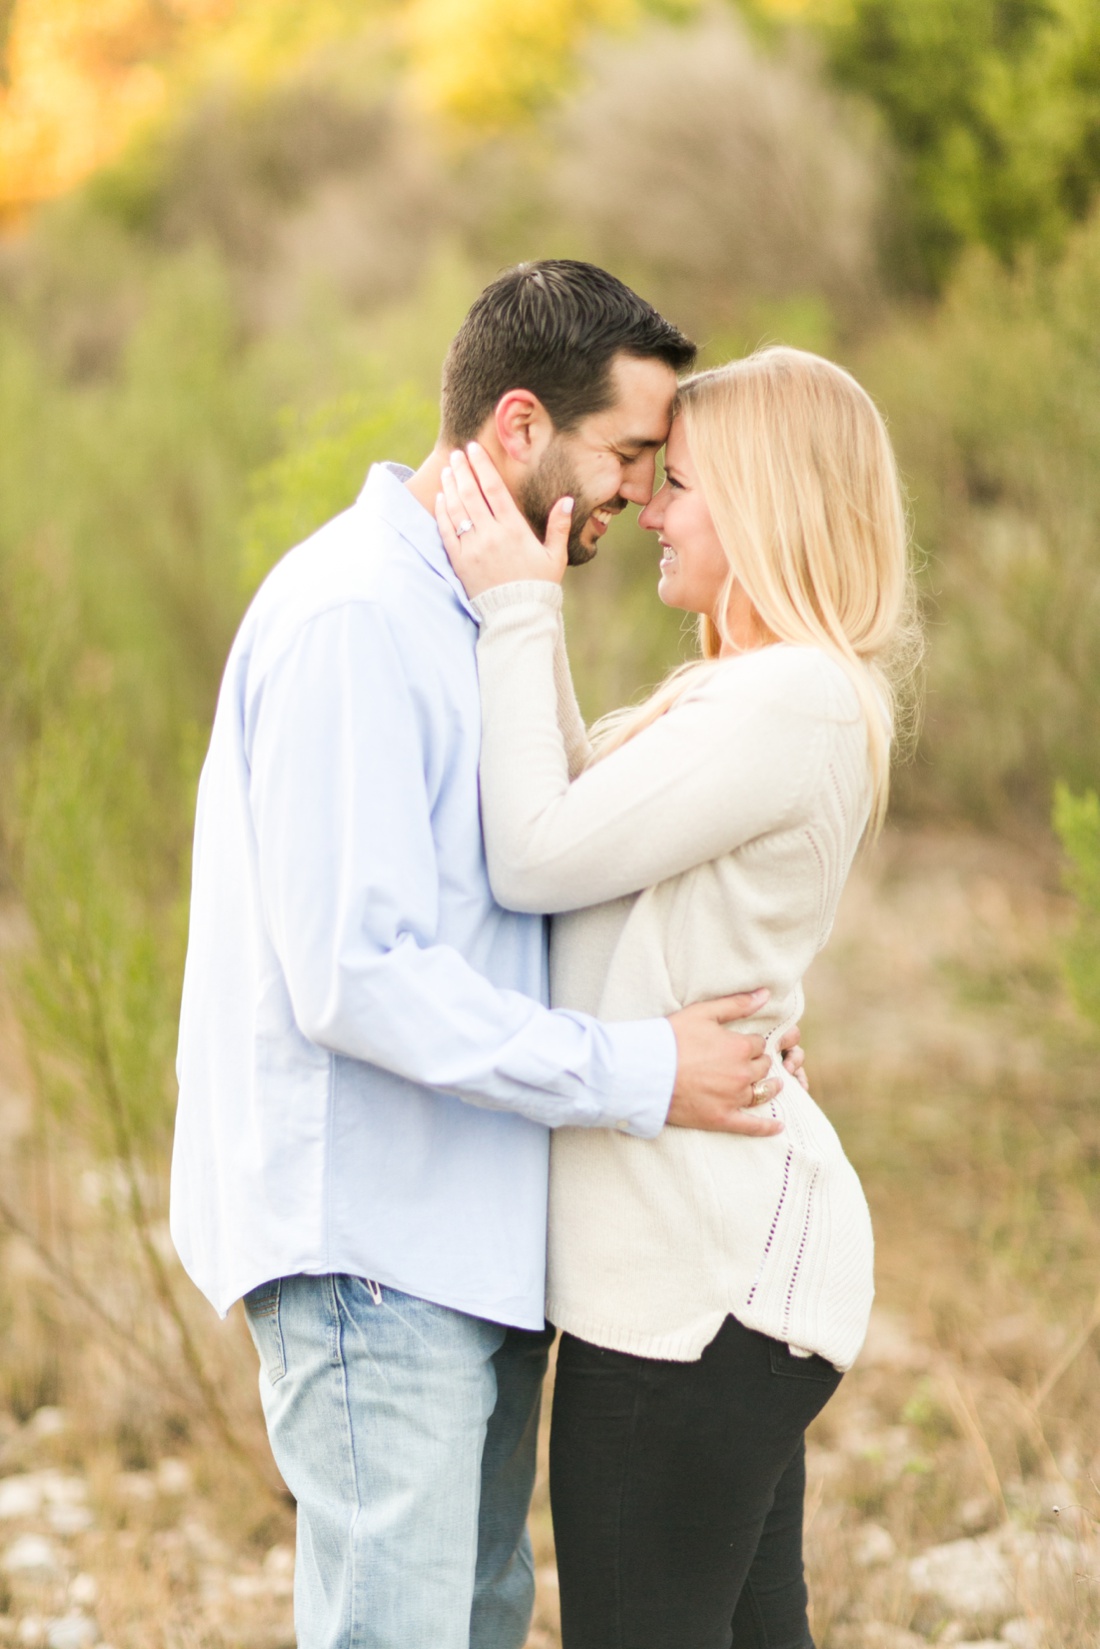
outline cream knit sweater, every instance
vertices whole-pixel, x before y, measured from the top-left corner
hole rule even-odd
[[[826,939],[869,809],[866,729],[853,687],[842,669],[819,650],[777,645],[728,659],[698,677],[665,715],[601,762],[585,768],[590,752],[569,678],[557,585],[531,582],[498,586],[475,601],[481,622],[478,652],[483,714],[481,785],[484,833],[491,881],[499,902],[513,909],[552,913],[552,1004],[617,1020],[665,1015],[689,1003],[765,985],[772,994],[761,1017],[739,1027],[767,1033],[769,1048],[802,1011],[801,976]],[[730,1313],[747,1326],[848,1368],[863,1344],[873,1291],[871,1227],[863,1192],[829,1121],[799,1084],[788,1078],[772,1108],[785,1122],[784,1133],[761,1139],[667,1128],[653,1141],[606,1131],[558,1130],[552,1148],[547,1317],[592,1343],[650,1357],[694,1361]]]

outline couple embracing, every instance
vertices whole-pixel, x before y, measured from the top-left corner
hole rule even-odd
[[[802,1553],[805,1430],[859,1352],[872,1298],[872,1239],[865,1199],[834,1131],[805,1088],[797,1030],[803,972],[826,939],[857,844],[885,811],[892,707],[888,663],[906,612],[906,523],[891,446],[874,404],[847,373],[819,357],[778,347],[692,377],[693,344],[627,287],[593,265],[552,260],[511,269],[477,298],[444,365],[440,441],[418,470],[375,464],[357,503],[284,558],[256,595],[230,653],[199,793],[190,937],[182,1011],[171,1227],[186,1269],[223,1315],[241,1297],[260,1360],[261,1396],[275,1458],[298,1507],[295,1615],[301,1649],[523,1649],[534,1595],[527,1522],[542,1381],[555,1328],[560,1331],[551,1438],[551,1488],[565,1649],[810,1649]],[[573,694],[561,617],[561,582],[629,503],[660,542],[659,599],[698,616],[701,654],[635,707],[586,732]]]

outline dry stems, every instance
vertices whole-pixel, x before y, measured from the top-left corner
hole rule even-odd
[[[995,1616],[985,1629],[1027,1649],[1086,1649],[1099,1632],[1100,1388],[1094,1303],[1098,1135],[1091,1104],[1094,1050],[1071,1018],[1051,956],[1067,915],[1050,860],[979,836],[895,833],[852,882],[832,945],[813,971],[806,1034],[814,1082],[868,1184],[878,1230],[880,1306],[867,1351],[813,1432],[807,1529],[815,1628],[821,1649],[914,1649],[918,1643],[976,1641],[979,1627],[915,1586],[910,1558],[950,1540],[995,1543],[1014,1595],[1009,1625]],[[61,1540],[64,1575],[30,1584],[13,1576],[0,1635],[35,1613],[59,1612],[85,1573],[99,1582],[94,1611],[115,1648],[288,1644],[290,1510],[259,1493],[181,1396],[188,1374],[170,1359],[171,1337],[150,1335],[148,1288],[120,1221],[111,1175],[75,1157],[55,1135],[48,1143],[56,1200],[49,1251],[70,1255],[92,1298],[173,1371],[158,1389],[145,1352],[120,1360],[116,1343],[47,1279],[27,1242],[6,1244],[4,1278],[10,1324],[4,1382],[9,1404],[23,1392],[22,1412],[7,1419],[2,1472],[60,1473],[85,1482],[93,1526]],[[224,1327],[183,1293],[189,1326],[228,1412],[251,1446],[260,1445],[253,1352],[239,1322]],[[532,1516],[540,1591],[531,1649],[558,1645],[552,1543],[543,1471]],[[1,1040],[4,1113],[24,1155],[31,1139],[9,1024]],[[47,1399],[69,1412],[67,1431],[40,1436],[26,1410]],[[27,1179],[4,1190],[34,1239],[36,1217]],[[5,1550],[21,1531],[49,1525],[9,1520]],[[164,1254],[157,1206],[149,1232]],[[188,1287],[167,1259],[173,1289]]]

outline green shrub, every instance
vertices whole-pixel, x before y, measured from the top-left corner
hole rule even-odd
[[[1096,1025],[1100,1025],[1100,799],[1094,789],[1076,796],[1062,783],[1055,790],[1054,827],[1068,859],[1066,885],[1076,898],[1078,911],[1076,927],[1065,948],[1066,971],[1075,1001],[1082,1014]]]
[[[834,68],[843,83],[869,96],[879,107],[896,146],[910,211],[909,277],[938,289],[964,247],[980,243],[1007,260],[1028,244],[1059,251],[1069,227],[1086,214],[1100,187],[1100,10],[1093,0],[855,0],[835,8],[840,17],[828,34]]]
[[[390,388],[379,375],[371,393],[361,392],[340,397],[304,414],[288,408],[279,420],[284,449],[251,477],[252,504],[243,526],[243,583],[250,593],[280,556],[354,501],[371,460],[388,459],[417,466],[435,442],[439,409],[410,383]]]
[[[1012,273],[987,254],[971,254],[938,312],[902,317],[852,363],[886,410],[911,495],[916,537],[925,558],[925,586],[931,619],[927,708],[920,761],[903,777],[901,792],[910,809],[971,818],[997,828],[1046,823],[1052,786],[1061,777],[1078,790],[1093,780],[1100,748],[1100,583],[1095,572],[1100,529],[1100,356],[1094,319],[1100,308],[1100,217],[1074,233],[1062,262],[1053,267],[1032,256]]]
[[[0,684],[5,870],[24,902],[37,938],[32,967],[36,1041],[49,1057],[43,1070],[50,1092],[81,1101],[75,1114],[97,1146],[118,1155],[122,1137],[144,1153],[162,1154],[172,1113],[171,1059],[182,944],[178,907],[189,842],[197,727],[206,723],[240,604],[234,541],[247,495],[247,472],[273,441],[261,380],[234,335],[229,297],[214,267],[201,257],[161,269],[116,372],[75,385],[11,323],[0,329],[0,474],[0,611],[6,659]]]

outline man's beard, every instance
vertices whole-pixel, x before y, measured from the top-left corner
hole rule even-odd
[[[580,538],[594,509],[604,502],[592,503],[583,497],[568,457],[559,440],[553,440],[536,470],[525,481],[516,494],[517,502],[529,524],[541,540],[545,540],[550,512],[556,502],[567,495],[574,498],[574,507],[567,547],[568,564],[575,567],[594,559],[596,548],[584,546]]]

